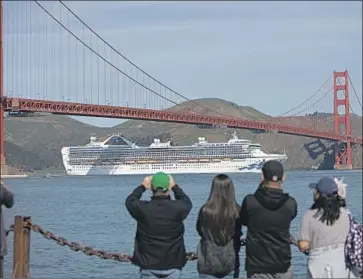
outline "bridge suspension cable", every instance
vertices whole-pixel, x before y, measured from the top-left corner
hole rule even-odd
[[[84,46],[106,63],[119,72],[143,88],[156,95],[180,107],[184,107],[194,112],[194,111],[182,104],[180,104],[164,96],[135,79],[115,65],[109,61],[98,52],[86,43],[78,36],[67,27],[51,13],[42,5],[36,0],[33,0],[42,10],[63,28],[78,41]],[[215,110],[199,104],[192,100],[178,93],[156,79],[147,73],[123,55],[113,47],[80,18],[67,6],[61,1],[58,1],[74,16],[86,27],[104,43],[108,46],[129,63],[148,77],[173,93],[196,105],[200,107],[224,116],[231,117],[230,115],[224,114]],[[196,115],[201,113],[195,112]]]
[[[350,76],[348,72],[348,77],[350,84],[351,85],[356,98],[357,98],[359,104],[362,110],[363,110],[362,104],[357,93],[355,88],[353,84]]]
[[[204,106],[185,96],[177,92],[166,85],[159,80],[155,78],[145,71],[138,66],[119,51],[109,43],[100,35],[83,20],[68,7],[62,0],[58,0],[61,4],[63,6],[90,31],[99,39],[110,48],[117,54],[124,59],[142,73],[152,80],[158,84],[176,95],[193,104],[198,107],[203,108],[216,113],[222,116],[233,117],[233,116],[223,113],[211,108]],[[140,85],[151,92],[165,99],[162,95],[156,92],[137,82]],[[185,107],[184,105],[171,101],[173,103],[181,107]],[[136,81],[130,77],[118,69],[122,73],[132,80]],[[63,24],[62,26],[68,31],[66,27]],[[194,111],[189,108],[187,109]],[[58,20],[53,17],[53,19]],[[170,101],[169,99],[166,100]],[[198,114],[200,113],[195,112]],[[38,1],[34,0],[36,2]]]
[[[310,108],[317,104],[321,101],[326,97],[327,97],[330,92],[332,92],[333,88],[330,89],[321,97],[316,101],[309,106],[311,107],[306,108],[291,115],[288,116],[297,116],[302,113],[306,111]]]
[[[101,55],[95,50],[87,44],[61,22],[54,16],[36,0],[33,0],[40,8],[44,10],[45,13],[49,16],[55,21],[70,34],[78,41],[96,55],[102,60],[116,70],[140,86],[154,94],[174,104],[179,106],[180,104],[166,97],[161,95],[161,94],[146,86],[129,75],[120,69]]]
[[[83,76],[83,85],[81,79],[78,79],[79,71],[74,71],[75,73],[76,87],[79,83],[81,90],[83,87],[83,97],[84,103],[88,104],[90,99],[86,95],[86,90],[90,91],[91,104],[93,95],[91,91],[96,92],[96,98],[98,98],[97,105],[101,106],[104,102],[108,105],[118,107],[129,107],[129,100],[132,97],[123,96],[123,92],[127,95],[126,87],[128,81],[129,92],[129,96],[139,96],[134,98],[142,100],[141,107],[143,102],[144,109],[146,109],[146,103],[143,101],[146,95],[154,100],[158,104],[155,106],[159,106],[159,100],[165,100],[171,103],[166,106],[162,103],[161,110],[168,108],[171,104],[187,109],[187,111],[193,114],[206,116],[205,111],[201,112],[198,108],[205,108],[206,110],[215,112],[219,116],[224,116],[233,119],[237,119],[236,117],[223,113],[209,107],[201,105],[178,93],[168,87],[147,73],[112,46],[81,19],[62,1],[58,0],[59,14],[39,1],[35,0],[34,1],[44,14],[45,19],[50,18],[51,25],[44,24],[45,34],[41,33],[42,38],[46,40],[51,37],[54,46],[56,43],[54,37],[58,36],[55,32],[55,28],[58,28],[64,32],[59,31],[59,42],[57,41],[57,45],[60,46],[61,51],[57,58],[53,47],[48,49],[53,49],[52,58],[46,57],[42,55],[42,51],[45,51],[46,47],[39,47],[46,44],[39,42],[34,46],[31,41],[28,45],[25,43],[27,49],[31,50],[28,52],[22,52],[21,56],[30,57],[35,57],[36,60],[42,59],[38,62],[36,66],[41,69],[45,76],[45,85],[39,83],[38,87],[44,87],[41,93],[34,93],[38,96],[29,99],[38,99],[40,94],[43,94],[43,99],[45,100],[50,98],[45,95],[48,92],[52,93],[53,85],[48,88],[47,79],[49,73],[53,74],[54,80],[59,80],[60,93],[59,90],[54,94],[59,94],[61,101],[67,100],[67,102],[72,101],[71,99],[75,99],[75,103],[80,104],[79,99],[82,99],[77,92],[82,92],[77,87],[72,90],[73,82],[70,77],[71,73],[70,69],[71,61],[75,63],[75,66],[81,68],[82,72],[79,76]],[[295,116],[307,110],[310,117],[311,106],[320,102],[331,90],[327,91],[330,86],[328,83],[331,79],[330,75],[329,78],[321,85],[319,89],[303,102],[297,106],[278,116]],[[116,90],[117,98],[124,98],[128,101],[123,101],[122,104],[118,101],[113,101],[113,96],[114,85],[108,83],[113,83],[114,80],[111,72],[110,77],[106,79],[107,72],[105,66],[111,66],[110,69],[118,73],[119,78],[123,76],[123,91],[120,88],[120,80],[118,80],[118,91]],[[70,51],[64,51],[64,44],[70,44],[74,39],[76,43],[75,54],[70,55]],[[29,68],[29,64],[32,64],[32,59],[25,60],[26,67],[15,66],[13,65],[18,63],[12,63],[11,68],[15,73],[14,69],[20,68],[21,72],[25,68]],[[180,104],[180,100],[173,95],[181,96],[184,100],[188,100],[197,105],[191,107],[186,104]],[[100,85],[101,81],[104,86],[104,92],[107,92],[111,87],[111,102],[109,97],[102,97],[102,87],[100,90]],[[60,74],[60,79],[56,78],[56,71],[48,71],[47,68],[49,65],[54,67],[59,66]],[[93,91],[93,84],[95,83],[90,82],[90,86],[86,86],[89,75],[91,82],[93,78],[98,87]],[[24,24],[23,28],[32,31],[35,25],[33,27],[31,20],[30,23]],[[70,25],[70,21],[75,20],[77,21],[78,26],[75,30]],[[273,122],[283,120],[279,119],[271,118],[263,121],[265,122]],[[89,54],[98,60],[92,63],[93,60],[84,57]],[[31,81],[30,68],[27,73],[27,82]],[[310,125],[311,120],[301,119],[298,125],[303,122],[310,121],[307,125],[307,127]],[[8,57],[15,57],[17,60],[20,55],[19,52],[14,55],[8,55]],[[28,18],[31,18],[31,11],[27,7]],[[79,52],[77,46],[82,45],[83,51]],[[39,53],[33,53],[31,49],[39,49]],[[96,38],[96,42],[101,44],[92,44],[92,39]],[[68,82],[62,82],[66,75],[68,76]],[[95,65],[97,62],[96,70],[92,70],[92,64]],[[54,64],[51,60],[49,63],[45,62],[46,58],[49,60],[54,59]],[[83,68],[82,65],[82,61],[80,64],[77,57],[80,57],[83,62]],[[116,53],[117,62],[114,62],[113,57]],[[54,33],[50,36],[47,34],[48,30]],[[15,25],[10,23],[10,28],[15,28]],[[100,67],[99,62],[104,63],[104,67]],[[169,90],[168,92],[164,92],[164,88],[162,86]],[[68,85],[68,90],[64,90],[66,85]],[[7,51],[11,50],[11,47],[7,47]],[[96,72],[97,78],[94,78],[94,73]],[[132,88],[132,84],[137,86],[136,88]],[[68,71],[63,68],[68,66]],[[291,123],[286,122],[286,125],[291,125]],[[154,94],[158,98],[152,98]],[[85,31],[90,34],[85,35]],[[32,87],[30,87],[29,91],[32,91]],[[19,36],[18,31],[15,35]],[[139,90],[140,94],[135,93]],[[322,111],[318,109],[313,112],[319,111]],[[25,17],[19,17],[20,20]],[[16,76],[14,73],[12,79]],[[185,109],[181,112],[179,113],[184,113]],[[315,129],[316,123],[313,123]],[[39,41],[37,38],[33,40]],[[46,67],[42,67],[44,63]],[[102,78],[102,74],[104,74],[104,78]],[[326,94],[320,98],[325,92]],[[100,97],[104,99],[100,101]],[[14,19],[14,13],[12,13],[13,17]],[[13,81],[12,84],[17,83]],[[74,98],[73,94],[77,96]],[[39,92],[36,89],[35,92]],[[65,57],[68,59],[63,59]],[[89,61],[88,63],[84,61]],[[18,92],[18,97],[20,96]]]
[[[97,51],[90,46],[83,40],[73,32],[64,24],[59,20],[42,5],[36,0],[33,1],[49,16],[63,28],[78,41],[84,46],[97,56],[103,61],[132,81],[146,90],[177,106],[184,108],[188,108],[188,110],[193,112],[196,114],[202,114],[197,112],[183,104],[181,104],[170,99],[147,86],[122,70],[117,66],[111,62]],[[61,5],[71,14],[85,27],[93,34],[112,50],[130,64],[147,77],[149,78],[172,93],[193,104],[199,107],[215,113],[222,116],[230,117],[234,118],[233,116],[223,113],[211,108],[202,105],[188,98],[172,89],[143,70],[120,52],[103,38],[93,29],[77,15],[62,1],[58,0]],[[282,116],[287,114],[295,110],[305,104],[314,97],[317,92],[328,82],[331,77],[331,75],[318,90],[313,93],[310,97],[299,105],[292,109],[278,116]]]
[[[317,93],[321,91],[321,90],[330,80],[332,76],[331,74],[326,81],[310,96],[304,101],[295,107],[275,117],[281,117],[290,113],[294,111],[300,107],[305,104],[313,98]],[[331,87],[328,92],[329,92],[333,89]],[[301,112],[308,110],[306,109]],[[316,104],[316,103],[317,102],[313,103]],[[294,115],[296,115],[295,113]],[[324,96],[325,98],[325,95]]]

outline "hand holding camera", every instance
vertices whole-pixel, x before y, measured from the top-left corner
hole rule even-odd
[[[142,184],[146,189],[151,189],[151,184],[152,176],[147,176],[143,179]]]

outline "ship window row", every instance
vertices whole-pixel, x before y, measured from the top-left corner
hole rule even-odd
[[[212,150],[224,150],[228,151],[239,150],[239,151],[243,150],[247,150],[247,147],[237,146],[216,146],[214,147],[185,147],[177,148],[179,147],[167,148],[152,148],[148,149],[142,148],[132,148],[128,147],[116,148],[103,147],[99,148],[72,148],[68,151],[71,153],[80,153],[85,152],[89,153],[106,152],[114,153],[121,152],[143,153],[148,152],[156,152],[160,153],[171,152],[208,152]]]
[[[71,156],[70,155],[69,160],[84,160],[82,159],[91,160],[126,160],[130,161],[135,160],[164,160],[162,161],[171,160],[179,160],[196,159],[200,160],[201,159],[208,159],[208,160],[216,158],[216,159],[225,158],[244,158],[249,157],[252,155],[248,153],[243,153],[245,154],[228,154],[202,155],[204,156],[197,154],[187,154],[171,156],[161,156],[158,154],[160,156],[140,156],[126,156],[128,155],[120,156],[99,156],[101,157],[93,156]]]
[[[67,163],[71,165],[122,165],[131,165],[129,166],[136,165],[145,165],[147,166],[152,165],[156,165],[157,163],[170,164],[186,164],[191,162],[165,161],[155,162],[153,163],[145,161],[143,162],[126,162],[123,160],[112,161],[94,160],[69,160]],[[222,161],[224,160],[218,160],[214,161],[204,162],[199,162],[199,164],[208,163],[217,163]],[[243,158],[247,160],[247,157]]]
[[[196,156],[211,155],[223,155],[236,154],[247,153],[247,150],[235,149],[210,149],[208,150],[204,150],[200,152],[196,152],[195,150],[171,150],[157,151],[151,150],[144,152],[139,152],[132,150],[125,150],[122,152],[96,151],[98,152],[71,152],[70,155],[80,157],[98,157],[102,156],[113,157],[123,156],[132,157],[142,157],[149,156],[154,157],[159,156],[164,157],[173,156],[192,155]]]
[[[164,156],[182,154],[196,154],[201,155],[216,154],[247,153],[247,150],[236,149],[224,150],[215,149],[212,149],[208,150],[204,150],[200,152],[197,152],[193,150],[182,150],[184,151],[172,150],[164,151],[160,152],[156,151],[136,152],[131,151],[115,152],[100,151],[96,152],[73,152],[69,153],[70,155],[79,156],[83,156],[87,155],[92,156],[97,156],[104,155],[102,156],[125,155],[139,156],[142,155],[162,155]]]
[[[113,158],[107,157],[101,158],[75,157],[71,157],[67,160],[74,162],[83,161],[93,161],[116,162],[123,162],[130,161],[128,162],[141,161],[146,162],[153,163],[152,161],[156,160],[160,160],[164,162],[170,161],[189,160],[206,160],[211,161],[214,159],[242,159],[247,158],[252,156],[249,154],[239,154],[234,156],[229,155],[228,157],[226,156],[221,155],[215,156],[193,156],[183,157],[179,156],[175,157],[170,157],[170,156],[166,158],[164,157],[159,158],[155,157],[141,157],[137,158],[133,157],[121,157]]]
[[[69,158],[74,159],[83,159],[81,158],[90,159],[95,159],[93,160],[102,159],[108,159],[112,160],[121,158],[130,160],[137,159],[186,159],[191,158],[196,159],[200,159],[207,158],[205,159],[215,158],[213,157],[218,158],[224,157],[229,158],[237,158],[245,156],[249,156],[249,153],[231,153],[227,154],[210,154],[206,155],[198,154],[144,154],[137,155],[125,154],[121,156],[119,155],[106,156],[102,155],[98,156],[90,156],[86,154],[80,154],[76,156],[69,156]]]
[[[160,164],[156,164],[151,166],[152,171],[153,170],[158,170],[167,169],[169,170],[187,168],[194,168],[198,169],[203,168],[212,168],[214,167],[210,165],[200,164],[185,164],[174,166],[176,165]],[[135,165],[130,167],[131,170],[144,170],[149,169],[151,168],[147,165]],[[221,168],[221,167],[230,169],[232,168],[236,168],[236,166],[234,165],[226,165],[222,166],[220,165],[216,165],[215,168]],[[88,166],[81,166],[76,168],[80,169],[86,169],[90,167]]]
[[[184,161],[193,160],[198,160],[200,161],[205,160],[209,161],[218,160],[243,159],[251,157],[251,155],[249,154],[240,154],[242,155],[234,156],[211,156],[195,157],[189,156],[191,157],[176,157],[160,158],[142,157],[138,158],[132,157],[107,158],[89,158],[85,157],[81,158],[81,157],[77,158],[71,157],[66,161],[74,162],[87,161],[97,162],[95,161],[112,162],[121,162],[126,163],[124,162],[132,163],[136,162],[147,163],[155,163],[155,161],[170,162]]]
[[[201,151],[193,150],[165,150],[161,151],[151,150],[147,151],[139,152],[132,150],[127,150],[115,152],[106,151],[88,152],[71,152],[68,154],[73,155],[81,155],[83,156],[87,154],[88,155],[92,156],[103,155],[107,156],[118,155],[124,155],[128,154],[136,156],[145,154],[150,155],[156,155],[161,154],[159,155],[180,154],[198,154],[202,155],[213,154],[219,154],[240,153],[244,153],[249,152],[245,149],[241,149],[240,148],[236,149],[219,149],[199,150]]]
[[[181,150],[186,149],[190,149],[191,147],[195,149],[199,149],[208,148],[206,149],[215,148],[227,148],[236,147],[240,148],[242,147],[247,148],[250,144],[246,143],[240,144],[228,144],[224,143],[220,144],[208,143],[210,144],[198,144],[190,146],[174,146],[173,149],[177,149]],[[126,144],[107,145],[102,146],[93,145],[87,146],[72,147],[68,147],[70,151],[74,150],[79,151],[90,150],[105,149],[116,150],[120,149],[131,148],[131,146]],[[144,150],[148,148],[163,149],[167,149],[171,147],[154,147],[144,146],[140,146],[136,148],[139,148]]]

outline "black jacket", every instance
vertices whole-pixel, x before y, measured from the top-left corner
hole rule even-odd
[[[176,268],[181,269],[186,264],[186,254],[184,242],[184,226],[183,222],[188,215],[192,207],[192,204],[189,198],[177,184],[172,189],[175,196],[175,200],[171,200],[169,196],[153,196],[150,201],[144,201],[140,200],[142,194],[146,189],[141,185],[134,190],[126,199],[126,206],[130,214],[137,222],[137,230],[135,238],[135,246],[133,258],[133,263],[143,269],[149,269],[164,270]]]
[[[287,271],[291,264],[290,229],[290,224],[297,214],[297,204],[295,200],[286,193],[279,189],[275,189],[267,188],[261,185],[253,195],[248,195],[244,198],[241,209],[241,223],[248,228],[246,243],[246,259],[245,268],[248,273],[282,273]]]
[[[12,207],[14,203],[14,197],[12,193],[3,186],[3,182],[1,180],[0,187],[0,257],[6,256],[7,252],[7,247],[5,231],[6,231],[3,215],[2,208],[3,205],[8,208]]]
[[[241,244],[241,238],[242,234],[241,230],[241,226],[239,218],[234,222],[234,231],[226,231],[226,235],[229,235],[227,242],[222,240],[223,238],[216,242],[213,235],[218,235],[219,231],[219,227],[214,226],[214,220],[206,220],[203,216],[202,212],[203,210],[203,205],[199,212],[196,225],[196,229],[201,239],[197,249],[198,259],[197,268],[199,273],[207,274],[219,278],[224,277],[232,271],[234,271],[234,275],[233,278],[239,278],[239,274],[240,260],[239,255]],[[240,210],[239,205],[238,208]]]

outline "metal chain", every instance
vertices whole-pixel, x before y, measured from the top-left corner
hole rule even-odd
[[[76,242],[71,242],[66,239],[62,237],[58,237],[53,233],[43,229],[42,227],[36,224],[32,224],[32,222],[28,220],[24,222],[24,227],[29,229],[34,232],[41,234],[44,238],[50,240],[54,240],[58,245],[63,246],[67,246],[72,250],[76,252],[80,251],[89,256],[96,256],[103,259],[112,259],[121,262],[128,262],[131,260],[131,256],[126,254],[120,253],[116,253],[106,252],[101,250],[97,250],[91,247],[84,246]]]
[[[9,233],[14,231],[14,225],[11,225],[8,230],[5,231],[6,238],[9,234]]]
[[[71,242],[64,238],[56,236],[55,234],[44,229],[40,226],[36,224],[32,224],[32,222],[28,220],[24,222],[24,227],[29,229],[34,232],[41,234],[46,239],[55,241],[58,245],[63,246],[67,246],[72,250],[77,252],[80,251],[89,256],[96,256],[102,259],[110,259],[115,260],[121,262],[129,262],[132,260],[132,256],[124,253],[108,252],[102,250],[98,250],[91,247],[82,245],[76,242]],[[188,261],[192,261],[197,259],[196,253],[192,252],[188,252],[186,255]]]
[[[24,228],[27,228],[32,231],[40,234],[46,239],[55,241],[58,245],[63,246],[67,246],[72,250],[76,252],[80,251],[89,256],[96,256],[102,259],[110,259],[115,260],[121,262],[129,262],[132,260],[132,256],[127,254],[122,253],[108,252],[102,250],[98,250],[91,247],[82,245],[76,242],[71,242],[64,238],[56,236],[55,234],[42,228],[40,225],[34,224],[31,221],[27,220],[24,223]],[[188,261],[192,261],[197,259],[196,253],[192,252],[187,252],[186,257]],[[8,236],[10,232],[14,232],[14,225],[11,225],[9,229],[6,232],[6,236]],[[241,246],[246,246],[246,239],[241,237]],[[292,244],[297,246],[297,242],[292,236],[290,239]]]

